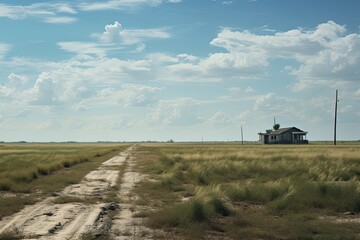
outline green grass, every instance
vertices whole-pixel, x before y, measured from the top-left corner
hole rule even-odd
[[[142,145],[138,157],[138,169],[148,175],[152,181],[144,181],[134,189],[141,199],[146,198],[147,202],[141,202],[156,210],[148,216],[147,226],[168,231],[169,237],[174,233],[184,239],[207,238],[215,233],[223,238],[236,239],[358,239],[360,228],[352,223],[339,224],[328,220],[320,220],[320,216],[341,216],[343,212],[352,212],[360,215],[360,143],[341,143],[335,147],[329,144],[289,145],[225,144],[152,144]],[[189,201],[181,201],[184,196],[190,197]]]
[[[9,145],[5,144],[0,149],[0,218],[8,215],[20,210],[24,205],[32,203],[52,194],[60,191],[68,185],[78,183],[89,172],[97,168],[103,162],[127,147],[126,145],[104,144],[23,144]],[[64,199],[64,201],[69,201],[69,199]]]

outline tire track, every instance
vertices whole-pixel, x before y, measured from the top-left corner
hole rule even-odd
[[[11,216],[4,218],[0,221],[0,233],[15,228],[19,229],[29,239],[43,239],[56,240],[75,239],[80,238],[82,234],[90,232],[99,231],[104,228],[109,229],[110,219],[106,217],[108,203],[85,204],[81,202],[74,202],[62,204],[57,204],[53,202],[57,197],[50,197],[42,201],[26,207],[19,212]],[[78,184],[71,185],[67,187],[61,192],[59,197],[76,197],[80,199],[90,198],[105,195],[111,186],[115,186],[119,175],[119,171],[112,169],[124,164],[136,146],[132,146],[118,155],[106,161],[97,169],[87,174],[82,181]]]

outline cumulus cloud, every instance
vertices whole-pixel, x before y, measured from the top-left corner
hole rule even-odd
[[[358,81],[360,68],[360,34],[352,34],[346,35],[346,27],[339,25],[332,21],[317,25],[316,29],[307,31],[300,29],[295,29],[284,32],[277,32],[273,35],[257,35],[247,31],[234,31],[229,28],[224,28],[210,44],[219,47],[224,48],[229,52],[218,55],[214,55],[214,62],[217,66],[217,69],[227,67],[234,69],[243,67],[248,70],[252,69],[249,63],[253,64],[254,70],[258,67],[262,68],[266,68],[269,64],[270,59],[283,58],[292,59],[300,63],[300,67],[296,68],[287,67],[288,72],[298,79],[298,83],[294,85],[294,90],[302,90],[314,84],[319,84],[328,83],[332,81]]]
[[[190,125],[199,123],[202,121],[202,117],[198,113],[196,109],[201,103],[195,99],[189,98],[180,98],[172,100],[160,100],[157,105],[147,116],[145,120],[146,124],[149,124],[157,126],[166,125]]]
[[[118,104],[125,107],[143,107],[148,106],[158,101],[156,94],[162,89],[156,87],[152,87],[143,85],[133,84],[124,84],[122,88],[118,90],[114,88],[105,88],[98,92],[98,96],[103,99],[111,99]]]
[[[207,123],[211,125],[231,125],[233,123],[233,119],[227,114],[221,111],[218,111],[211,117],[207,120]]]
[[[41,72],[32,87],[30,85],[27,77],[19,75],[13,73],[9,75],[7,84],[0,86],[0,95],[11,97],[6,100],[15,102],[20,101],[26,106],[32,105],[39,106],[67,106],[79,110],[89,109],[93,106],[111,106],[134,107],[148,106],[158,101],[157,94],[161,89],[143,85],[137,82],[148,78],[149,67],[147,61],[126,61],[94,55],[80,54],[75,57],[67,61],[49,64],[49,70]]]
[[[235,125],[239,125],[240,122],[246,122],[246,120],[250,114],[250,111],[246,110],[248,111],[244,111],[237,114],[232,114],[224,113],[223,111],[219,111],[206,120],[206,123],[213,126],[229,127],[230,126],[231,127]]]
[[[8,77],[9,83],[10,85],[15,87],[21,85],[25,84],[28,80],[28,77],[22,75],[18,75],[14,73],[11,73]]]
[[[19,93],[24,89],[24,85],[28,82],[28,77],[22,75],[18,75],[14,73],[12,73],[8,76],[8,80],[4,85],[0,85],[0,97],[4,97],[13,99],[19,97]],[[5,99],[8,100],[10,99]]]
[[[273,93],[268,93],[268,94],[260,96],[256,99],[253,110],[258,110],[264,107],[267,108],[271,106],[270,100],[276,95]]]
[[[105,26],[105,32],[101,35],[97,35],[103,42],[110,43],[119,43],[129,45],[137,44],[149,39],[162,39],[169,38],[170,34],[166,30],[162,29],[124,29],[119,22],[115,21],[114,24],[109,24]]]
[[[302,101],[301,100],[290,98],[279,96],[276,94],[272,92],[266,94],[258,96],[255,101],[254,105],[253,110],[258,111],[260,111],[272,113],[276,112],[278,114],[289,112],[293,113],[294,106],[298,104]]]
[[[265,67],[257,65],[260,60],[254,56],[247,56],[242,54],[220,53],[215,53],[206,58],[196,58],[186,54],[180,54],[176,56],[177,61],[173,61],[173,64],[168,64],[159,68],[159,75],[164,80],[178,82],[217,82],[228,79],[251,79],[261,77],[265,72]]]

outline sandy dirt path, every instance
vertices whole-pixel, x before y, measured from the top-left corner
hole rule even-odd
[[[113,223],[111,231],[113,239],[119,240],[132,239],[151,239],[152,231],[142,225],[143,219],[138,217],[134,217],[134,212],[145,211],[144,206],[140,206],[136,205],[136,201],[138,198],[131,190],[133,189],[136,183],[144,179],[146,176],[142,175],[135,170],[135,164],[136,158],[131,156],[128,160],[126,168],[122,178],[121,183],[120,192],[118,193],[119,199],[123,200],[120,204],[121,206],[121,210],[117,216],[113,219]]]
[[[16,228],[22,231],[25,236],[29,239],[46,239],[55,240],[78,239],[85,233],[100,234],[114,230],[119,230],[113,235],[120,239],[135,239],[129,238],[127,232],[120,230],[135,224],[134,220],[129,212],[129,204],[125,203],[118,204],[101,202],[93,203],[83,203],[81,200],[63,204],[55,204],[54,199],[61,197],[72,197],[82,199],[88,199],[92,197],[104,196],[109,190],[109,188],[116,185],[119,175],[119,167],[127,163],[124,175],[122,176],[119,197],[129,201],[129,194],[135,183],[141,179],[140,175],[132,170],[134,165],[134,158],[130,156],[136,149],[135,145],[116,156],[106,161],[97,169],[87,174],[81,182],[67,187],[56,197],[51,197],[32,205],[29,205],[19,212],[0,221],[0,233]],[[119,211],[118,217],[113,221],[108,215],[109,212],[115,210]],[[117,208],[120,204],[120,212]]]

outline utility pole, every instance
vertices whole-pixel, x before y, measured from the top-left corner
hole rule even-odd
[[[336,90],[336,94],[335,109],[335,115],[334,130],[334,145],[336,145],[336,137],[337,121],[337,112],[338,96],[338,90]]]
[[[243,129],[241,124],[241,141],[243,145]]]

